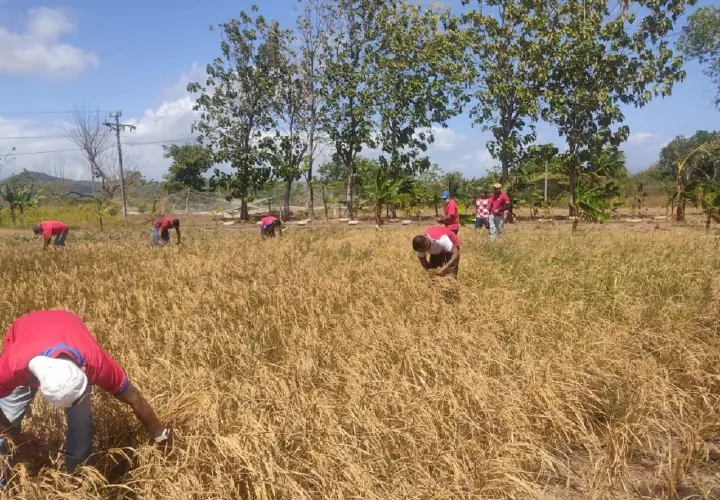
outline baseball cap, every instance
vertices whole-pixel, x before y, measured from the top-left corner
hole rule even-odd
[[[450,197],[450,192],[446,190],[441,193],[441,199],[446,199]]]
[[[39,383],[39,388],[44,397],[53,405],[62,408],[67,408],[85,394],[88,384],[87,375],[74,363],[67,359],[58,359],[45,356],[36,356],[29,361],[28,367]]]
[[[493,186],[493,188],[502,189],[502,185],[499,183],[495,183]]]

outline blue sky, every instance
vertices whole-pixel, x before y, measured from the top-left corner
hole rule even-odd
[[[109,2],[84,0],[70,1],[0,0],[0,156],[15,147],[18,154],[0,175],[4,177],[23,168],[49,170],[62,159],[74,177],[84,176],[81,160],[75,152],[32,154],[41,151],[62,151],[76,147],[61,136],[65,114],[23,114],[70,110],[79,105],[105,110],[122,110],[124,122],[138,125],[136,132],[123,135],[130,166],[141,170],[149,178],[160,178],[169,164],[162,156],[161,141],[191,138],[192,100],[185,90],[186,83],[204,78],[204,65],[219,54],[219,34],[209,30],[209,26],[226,20],[249,8],[253,2],[221,0],[206,1],[166,0]],[[710,103],[716,89],[695,63],[688,63],[686,80],[676,85],[670,98],[655,100],[642,109],[626,108],[626,122],[631,128],[630,140],[624,145],[630,170],[637,171],[654,162],[660,148],[677,134],[691,135],[696,129],[720,129],[720,113]],[[438,130],[429,154],[445,170],[457,169],[470,176],[482,175],[495,163],[484,147],[488,136],[462,116],[452,120],[448,129]],[[276,18],[286,27],[294,24],[296,0],[273,0],[260,3],[260,10],[267,18]],[[539,124],[539,142],[560,141],[550,126]]]

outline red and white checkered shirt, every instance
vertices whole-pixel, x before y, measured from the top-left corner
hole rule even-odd
[[[488,219],[490,212],[490,198],[482,199],[477,197],[476,202],[477,210],[476,214],[476,218]]]

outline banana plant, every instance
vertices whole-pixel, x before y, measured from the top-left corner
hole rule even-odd
[[[403,184],[404,178],[396,179],[388,178],[384,169],[378,167],[374,177],[374,181],[369,184],[368,189],[368,196],[375,201],[375,211],[376,223],[378,226],[383,224],[382,211],[383,205],[389,203],[395,203],[397,199],[399,191]]]
[[[702,209],[706,216],[706,230],[709,230],[712,220],[720,224],[720,192],[713,192],[702,195],[701,202]]]
[[[610,219],[610,215],[607,212],[611,207],[608,201],[608,192],[605,186],[584,190],[578,190],[575,204],[570,206],[576,215],[573,224],[572,231],[576,233],[579,220],[589,221],[597,223]]]
[[[717,156],[720,152],[720,139],[712,139],[702,144],[691,151],[687,155],[682,156],[677,153],[675,169],[676,181],[676,193],[675,200],[676,204],[675,217],[676,222],[685,220],[685,206],[687,197],[687,193],[691,190],[687,184],[694,170],[698,163],[710,157]]]

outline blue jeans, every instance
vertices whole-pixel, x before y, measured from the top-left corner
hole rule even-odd
[[[477,229],[484,227],[489,230],[489,219],[476,217],[475,224],[474,228]]]
[[[65,246],[65,241],[68,235],[69,231],[69,229],[65,229],[61,234],[56,236],[54,242],[54,246]]]
[[[159,232],[159,228],[153,226],[152,239],[152,245],[157,246],[160,238],[163,240],[164,244],[170,244],[170,239],[169,232],[167,229],[162,231],[162,233]]]
[[[491,214],[489,219],[490,227],[490,239],[495,241],[496,237],[501,238],[503,235],[505,218],[504,215],[497,215]]]
[[[89,386],[85,396],[73,407],[65,409],[67,424],[65,464],[68,472],[73,472],[77,467],[88,459],[91,454],[94,431],[91,406],[91,386]],[[0,399],[0,409],[13,426],[13,434],[20,435],[22,421],[38,389],[21,386],[15,389],[9,396]],[[0,453],[8,454],[8,447],[4,439],[0,438]]]

